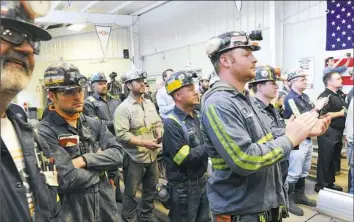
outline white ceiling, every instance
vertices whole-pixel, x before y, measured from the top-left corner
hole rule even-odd
[[[133,17],[139,16],[169,1],[71,1],[70,6],[68,1],[52,1],[51,5],[52,7],[50,13],[45,17],[36,19],[36,22],[42,27],[48,30],[52,35],[54,37],[58,36],[78,33],[78,32],[67,30],[67,26],[80,23],[92,23],[79,32],[85,32],[94,31],[94,24],[102,24],[111,25],[112,28],[119,27],[127,27],[131,25],[131,21],[133,21]]]

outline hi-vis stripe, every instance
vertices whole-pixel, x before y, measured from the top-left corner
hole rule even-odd
[[[211,158],[212,166],[215,169],[222,170],[229,169],[229,167],[227,165],[225,160],[221,158]]]
[[[207,117],[219,141],[223,146],[225,150],[229,155],[235,164],[241,168],[247,170],[257,170],[265,166],[271,165],[277,161],[282,158],[283,154],[281,148],[276,148],[270,152],[264,155],[258,156],[249,155],[241,150],[240,148],[230,137],[223,126],[223,125],[218,118],[214,105],[211,105],[208,109],[207,113]],[[272,136],[271,134],[267,134],[264,138],[262,138],[257,142],[260,144],[269,140],[271,140]]]
[[[176,154],[173,159],[174,162],[178,165],[180,165],[183,161],[189,154],[190,150],[190,147],[187,145],[182,146],[181,148]]]

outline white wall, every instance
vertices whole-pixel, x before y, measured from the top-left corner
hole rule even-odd
[[[45,69],[52,64],[56,62],[62,61],[71,63],[77,66],[82,74],[88,77],[94,73],[99,71],[105,73],[107,77],[113,71],[118,72],[118,77],[129,69],[131,64],[130,59],[123,59],[123,49],[129,49],[131,54],[130,33],[130,29],[117,29],[112,30],[105,58],[106,58],[105,62],[99,62],[103,57],[101,46],[96,32],[87,33],[53,38],[51,41],[46,42],[42,42],[41,50],[41,54],[36,57],[36,63],[31,82],[26,89],[17,96],[17,103],[22,104],[27,101],[31,106],[42,107],[43,101],[41,100],[43,92],[42,89],[42,81]]]
[[[214,69],[205,53],[205,43],[213,36],[229,31],[238,30],[249,31],[255,29],[259,26],[264,29],[264,41],[260,42],[263,50],[255,54],[261,63],[271,63],[269,37],[269,2],[263,1],[256,2],[252,1],[242,1],[243,6],[240,15],[239,14],[234,1],[171,1],[164,5],[147,13],[142,15],[140,19],[140,52],[143,57],[143,69],[147,71],[149,75],[161,75],[162,71],[167,68],[182,69],[190,63],[192,68],[200,68],[205,72],[210,72]]]
[[[312,99],[316,98],[324,88],[322,81],[322,73],[324,65],[324,59],[329,56],[342,57],[351,50],[345,50],[329,52],[325,50],[326,28],[326,1],[264,1],[244,1],[238,21],[239,14],[234,1],[172,1],[141,16],[140,21],[140,53],[143,58],[143,69],[147,71],[150,76],[160,76],[162,71],[167,68],[182,69],[189,63],[194,68],[202,68],[204,72],[209,72],[213,69],[205,52],[205,45],[208,39],[224,32],[234,30],[250,31],[261,25],[264,40],[260,42],[262,49],[254,53],[258,61],[258,65],[267,64],[282,68],[282,70],[288,70],[296,68],[298,59],[304,57],[313,57],[315,61],[315,75],[314,88],[306,90]]]

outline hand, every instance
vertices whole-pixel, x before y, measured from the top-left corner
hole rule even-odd
[[[345,116],[345,109],[342,109],[340,112],[340,116],[342,117]]]
[[[315,108],[319,110],[321,110],[326,104],[327,106],[328,100],[329,102],[329,97],[321,97],[323,98],[319,98],[315,103]]]
[[[74,159],[72,159],[72,164],[73,164],[75,168],[85,168],[87,164],[86,163],[86,162],[82,156],[78,157]]]
[[[312,129],[309,136],[311,137],[320,136],[326,132],[331,122],[331,116],[325,116],[327,117],[322,117],[319,119],[317,121],[315,125]]]
[[[298,146],[300,143],[308,137],[313,127],[315,126],[318,119],[318,113],[316,112],[307,112],[302,114],[296,118],[293,115],[289,120],[285,130],[285,136],[287,136],[291,141],[294,147]]]
[[[157,143],[159,141],[155,140],[144,140],[143,142],[143,146],[148,149],[151,150],[155,150],[162,147],[161,146],[161,145]]]

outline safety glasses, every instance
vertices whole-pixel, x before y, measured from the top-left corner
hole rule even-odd
[[[34,55],[35,54],[39,55],[40,51],[40,41],[36,40],[30,35],[24,32],[11,27],[2,26],[1,25],[0,30],[1,39],[14,45],[19,46],[26,40],[27,40],[32,47],[34,51]]]
[[[76,88],[68,89],[62,88],[55,90],[59,93],[63,93],[64,96],[74,96],[78,93],[80,93],[84,91],[84,88],[82,87],[78,87]]]

